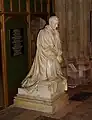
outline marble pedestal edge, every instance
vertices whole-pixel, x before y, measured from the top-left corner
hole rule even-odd
[[[44,100],[41,98],[36,99],[38,98],[31,98],[30,96],[20,95],[18,93],[14,100],[14,106],[16,107],[20,107],[21,108],[33,110],[43,112],[52,114],[56,113],[59,109],[63,109],[69,102],[68,103],[68,98],[69,98],[67,94],[64,93],[60,95],[55,97],[54,99],[50,100]]]

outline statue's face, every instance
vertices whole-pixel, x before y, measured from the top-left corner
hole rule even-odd
[[[57,29],[59,25],[59,23],[60,22],[56,21],[53,26],[53,29]]]
[[[53,21],[51,25],[50,23],[51,28],[54,29],[54,30],[58,28],[59,24],[59,22],[57,21]]]
[[[57,29],[59,24],[59,21],[57,17],[55,15],[53,18],[52,16],[49,20],[49,25],[50,25],[52,29]]]

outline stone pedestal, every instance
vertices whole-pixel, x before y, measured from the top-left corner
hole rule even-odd
[[[68,96],[66,93],[65,95],[64,88],[65,90],[64,86],[65,86],[62,81],[63,80],[57,80],[55,81],[45,81],[38,84],[37,89],[36,91],[36,89],[31,93],[29,93],[26,89],[22,88],[18,88],[18,93],[14,100],[14,104],[15,106],[28,109],[33,110],[49,113],[53,114],[54,113],[58,111],[58,110],[62,108],[62,110],[64,106],[68,104]]]
[[[14,104],[16,107],[20,107],[23,108],[37,111],[44,112],[52,114],[56,113],[59,109],[63,109],[68,103],[68,98],[67,94],[61,94],[60,96],[56,97],[52,100],[43,100],[39,98],[38,99],[34,98],[32,98],[28,96],[17,95],[17,98],[16,96],[14,100]]]

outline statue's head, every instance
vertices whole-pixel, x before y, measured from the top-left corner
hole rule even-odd
[[[56,29],[57,28],[59,24],[59,20],[57,16],[51,16],[49,19],[49,26],[50,24],[51,28]]]

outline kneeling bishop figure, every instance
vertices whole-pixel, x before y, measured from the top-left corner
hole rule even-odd
[[[30,70],[28,74],[24,80],[22,82],[22,88],[26,89],[27,92],[31,94],[32,93],[36,93],[37,95],[38,90],[38,86],[43,83],[45,84],[47,82],[57,82],[57,80],[60,80],[64,86],[64,90],[67,91],[67,79],[63,76],[61,68],[62,60],[62,52],[61,43],[58,30],[57,29],[57,28],[59,24],[59,19],[55,16],[53,16],[49,18],[49,25],[47,25],[42,29],[39,32],[37,38],[37,47],[36,54],[34,60],[34,61]],[[50,89],[52,93],[52,89],[55,92],[57,91],[57,87],[58,87],[57,85],[55,86],[52,87],[54,88]]]

